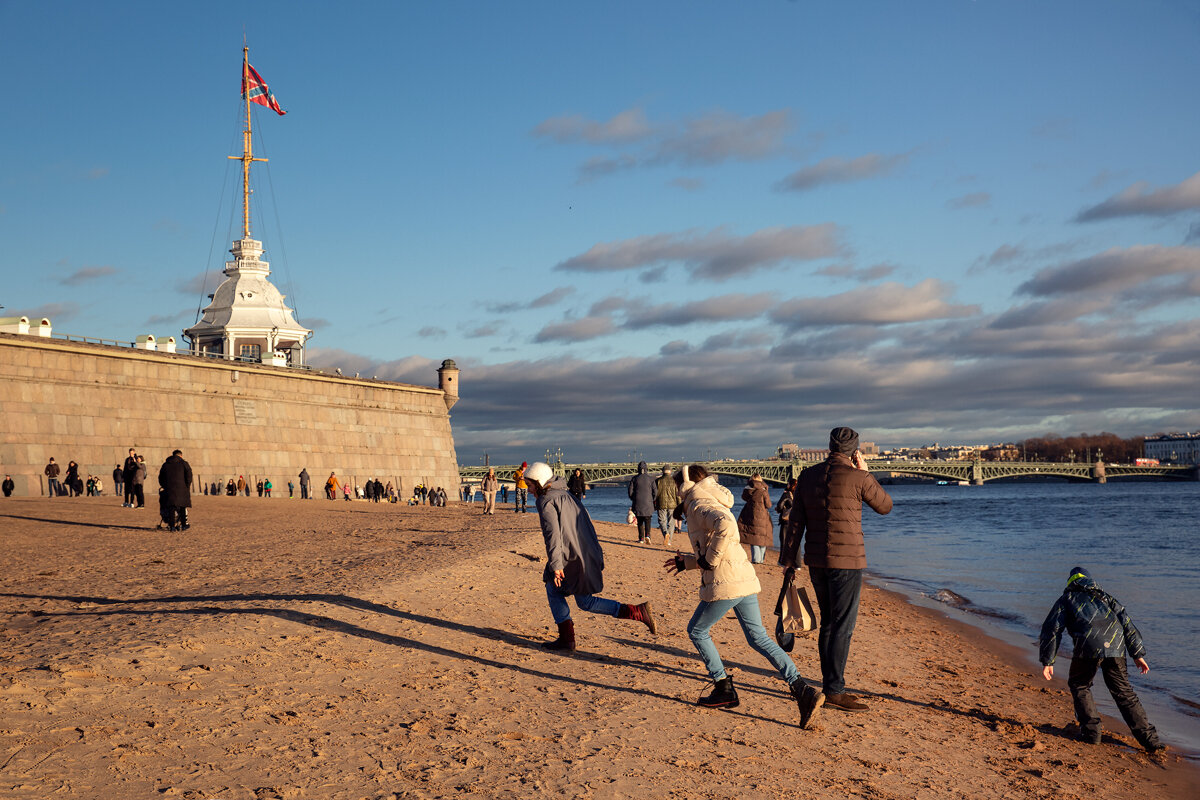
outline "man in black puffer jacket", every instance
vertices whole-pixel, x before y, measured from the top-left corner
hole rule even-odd
[[[1125,609],[1116,599],[1102,591],[1083,567],[1072,569],[1065,591],[1053,606],[1042,627],[1039,654],[1045,680],[1052,680],[1053,666],[1063,630],[1071,635],[1074,645],[1068,680],[1082,741],[1097,744],[1101,741],[1100,718],[1090,689],[1098,668],[1101,672],[1106,685],[1133,735],[1146,750],[1152,753],[1164,749],[1137,696],[1129,682],[1126,655],[1133,657],[1143,675],[1149,671],[1141,636]]]

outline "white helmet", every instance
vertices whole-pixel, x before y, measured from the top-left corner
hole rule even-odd
[[[554,476],[553,471],[550,466],[543,462],[533,462],[526,470],[524,476],[527,479],[535,482],[541,487],[545,487]]]

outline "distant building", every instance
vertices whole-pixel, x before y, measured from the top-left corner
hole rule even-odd
[[[1200,464],[1200,433],[1172,433],[1153,437],[1146,437],[1144,441],[1144,454],[1146,458],[1156,459],[1165,464]]]

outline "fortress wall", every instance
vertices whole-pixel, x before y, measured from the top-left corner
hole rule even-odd
[[[18,495],[45,495],[44,466],[52,456],[65,472],[68,460],[79,462],[81,476],[95,474],[103,478],[105,494],[112,494],[112,472],[133,446],[146,458],[148,504],[157,493],[157,468],[178,447],[192,467],[197,484],[245,476],[247,480],[270,477],[276,496],[285,496],[288,479],[296,480],[301,468],[307,468],[318,496],[331,470],[357,484],[374,477],[398,486],[405,497],[418,482],[445,487],[453,500],[459,479],[449,415],[441,389],[371,380],[361,380],[284,368],[0,333],[0,473],[12,474]]]

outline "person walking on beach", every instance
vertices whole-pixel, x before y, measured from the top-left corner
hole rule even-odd
[[[336,500],[340,485],[338,480],[334,472],[331,472],[329,477],[326,482],[325,487],[327,498],[330,500]]]
[[[543,645],[547,650],[572,651],[576,648],[575,628],[567,598],[572,596],[580,610],[644,623],[652,634],[656,633],[656,626],[649,602],[633,605],[597,596],[603,589],[603,556],[594,525],[586,509],[567,491],[565,478],[555,476],[551,468],[543,462],[534,462],[523,475],[533,493],[546,548],[547,562],[543,576],[551,612],[558,631],[558,638]]]
[[[782,545],[786,535],[791,510],[794,500],[794,493],[796,485],[796,478],[789,479],[783,492],[775,505],[775,510],[779,518],[779,540]]]
[[[124,492],[124,475],[122,467],[119,463],[115,467],[112,473],[114,484],[114,494],[118,496],[123,496]]]
[[[147,468],[142,455],[136,455],[136,465],[133,477],[133,500],[136,505],[131,507],[144,508],[145,504],[144,493],[144,485],[147,474]]]
[[[650,536],[651,518],[654,514],[657,491],[655,480],[648,472],[647,462],[641,460],[638,465],[638,473],[630,481],[628,485],[628,495],[631,501],[631,508],[636,518],[639,543],[650,544]]]
[[[781,550],[781,565],[793,569],[799,564],[799,543],[804,542],[803,561],[808,567],[820,614],[818,646],[826,705],[842,711],[861,712],[868,710],[867,705],[845,690],[844,674],[859,607],[863,570],[866,566],[865,547],[861,523],[862,506],[864,502],[879,514],[888,514],[892,508],[892,500],[870,473],[858,448],[859,434],[848,427],[836,427],[830,433],[830,454],[825,462],[805,468],[799,476],[789,522],[788,534]]]
[[[3,496],[7,498],[12,496],[15,486],[14,482],[10,475],[6,475],[2,484],[0,484],[0,489],[3,493]]]
[[[670,547],[675,524],[674,512],[679,504],[676,484],[668,466],[663,466],[661,475],[656,482],[656,488],[654,505],[657,513],[659,527],[665,544]]]
[[[1149,672],[1143,640],[1124,607],[1112,596],[1103,591],[1083,567],[1075,567],[1070,573],[1066,587],[1044,621],[1039,639],[1039,657],[1046,681],[1052,680],[1057,650],[1064,630],[1070,634],[1074,644],[1068,679],[1081,741],[1091,744],[1101,743],[1101,721],[1091,690],[1097,670],[1101,672],[1108,690],[1135,738],[1150,754],[1165,749],[1129,681],[1126,656],[1132,657],[1143,675]]]
[[[580,468],[575,468],[567,483],[568,490],[576,499],[582,503],[586,496],[587,486],[586,481]]]
[[[310,477],[306,468],[302,468],[302,469],[298,476],[300,484],[301,498],[303,500],[309,499]]]
[[[181,451],[177,449],[164,462],[157,476],[161,492],[160,505],[165,511],[164,517],[170,531],[187,531],[190,527],[187,517],[187,509],[191,507],[190,491],[193,477],[191,468],[187,461],[183,459]]]
[[[137,455],[134,448],[130,448],[127,457],[124,461],[122,469],[122,474],[124,490],[124,507],[134,508],[136,499],[134,492],[133,484],[137,469]]]
[[[683,466],[675,477],[693,551],[685,554],[677,551],[675,557],[665,560],[664,567],[675,574],[691,569],[701,569],[700,601],[686,628],[689,637],[700,654],[714,686],[710,693],[699,698],[697,705],[714,708],[732,708],[740,705],[737,693],[709,633],[710,629],[731,610],[735,613],[748,643],[778,671],[800,711],[800,727],[805,729],[824,701],[822,693],[804,682],[792,660],[767,633],[763,625],[757,596],[762,586],[740,542],[737,523],[732,513],[733,495],[700,465]]]
[[[483,514],[487,515],[494,515],[495,511],[495,499],[499,483],[493,468],[489,468],[487,474],[483,480],[481,486],[484,502]]]
[[[764,562],[766,550],[773,542],[774,528],[770,518],[771,503],[768,490],[759,473],[753,473],[741,495],[744,505],[738,517],[739,534],[743,545],[749,546],[751,564],[760,564]]]
[[[524,476],[529,463],[523,461],[520,467],[514,474],[515,486],[514,513],[527,513],[528,485]]]
[[[72,459],[68,464],[64,478],[71,497],[76,497],[82,495],[82,482],[79,476],[79,465]]]

